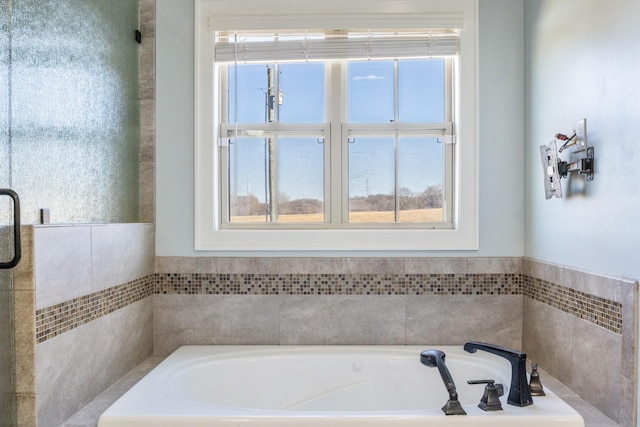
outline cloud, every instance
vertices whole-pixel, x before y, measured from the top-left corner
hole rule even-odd
[[[353,80],[374,80],[385,79],[385,77],[384,76],[368,75],[366,76],[357,76],[353,77]]]

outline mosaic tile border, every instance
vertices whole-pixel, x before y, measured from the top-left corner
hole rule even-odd
[[[156,273],[124,284],[48,307],[36,311],[36,342],[41,343],[45,341],[154,294],[219,295],[447,295],[523,295],[604,328],[618,334],[622,334],[622,304],[542,280],[518,274],[229,274],[195,273],[165,274]]]
[[[207,273],[195,274],[183,273],[181,274],[156,274],[155,294],[171,294],[258,295],[518,295],[522,294],[522,280],[520,274],[297,274],[219,274]]]
[[[622,304],[611,300],[599,297],[577,290],[536,278],[524,276],[524,295],[545,304],[604,328],[618,334],[622,334]]]
[[[38,310],[35,314],[36,328],[36,342],[41,343],[117,310],[152,295],[154,286],[153,277],[150,275],[110,288]]]

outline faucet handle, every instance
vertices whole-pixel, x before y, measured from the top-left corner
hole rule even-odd
[[[537,370],[538,366],[537,363],[532,363],[532,370],[530,376],[530,380],[529,384],[532,397],[533,396],[545,396],[546,394],[544,390],[543,386],[540,380],[540,376]]]
[[[486,384],[484,391],[484,393],[478,406],[481,409],[485,411],[497,411],[503,409],[499,398],[504,394],[504,386],[501,384],[495,384],[495,381],[491,379],[492,380],[468,380],[467,383],[472,385],[475,384]]]

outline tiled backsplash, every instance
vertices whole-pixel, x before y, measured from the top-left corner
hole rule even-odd
[[[495,274],[345,274],[341,273],[333,274],[322,273],[312,274],[272,274],[250,273],[227,274],[223,273],[157,273],[152,276],[144,277],[110,288],[36,310],[36,341],[41,342],[151,295],[328,295],[417,295],[448,296],[479,295],[523,295],[618,334],[622,333],[622,303],[614,301],[534,277],[517,273]]]
[[[91,294],[69,300],[59,304],[36,310],[36,342],[40,343],[97,319],[152,295],[153,291],[153,276],[146,276],[123,284]]]
[[[168,295],[176,294],[189,295],[429,295],[435,296],[454,295],[524,295],[618,334],[622,333],[622,304],[617,302],[543,280],[519,274],[225,274],[203,273],[157,273],[153,276],[146,277],[38,310],[36,314],[36,340],[41,342],[153,294]]]
[[[622,334],[622,303],[596,296],[568,287],[549,282],[541,279],[525,276],[524,292],[526,296],[584,320],[588,321],[618,334]]]
[[[155,294],[218,294],[249,295],[424,295],[522,295],[522,280],[519,274],[237,274],[191,273],[172,274],[156,274]]]

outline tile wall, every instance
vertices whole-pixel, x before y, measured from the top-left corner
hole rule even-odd
[[[156,259],[154,310],[154,342],[156,353],[167,354],[184,344],[460,344],[470,340],[486,341],[522,349],[542,367],[574,389],[581,396],[622,426],[635,426],[637,284],[635,280],[611,278],[522,258],[160,258]]]
[[[16,378],[16,419],[19,427],[30,427],[36,425],[36,396],[35,373],[35,285],[33,251],[33,226],[21,226],[22,256],[20,263],[14,270],[14,307]]]
[[[129,225],[53,227],[25,227],[26,259],[17,275],[16,314],[22,329],[22,342],[29,338],[32,353],[19,346],[19,370],[22,413],[37,417],[38,425],[59,423],[151,353],[164,355],[185,344],[460,344],[473,339],[524,349],[530,358],[578,392],[581,396],[623,426],[634,426],[637,282],[599,276],[522,258],[190,258],[156,257],[153,267],[152,225]],[[86,262],[93,266],[90,273],[69,260],[91,235]],[[49,285],[60,289],[65,298],[49,291]],[[103,271],[108,264],[114,280]],[[56,391],[69,390],[64,397]]]
[[[139,0],[140,30],[142,34],[142,40],[138,50],[139,62],[139,82],[140,130],[139,183],[140,193],[139,197],[140,209],[140,221],[146,223],[153,223],[155,219],[155,69],[155,0]]]
[[[523,346],[529,357],[537,361],[551,374],[571,388],[583,398],[623,426],[636,427],[637,361],[637,326],[638,284],[636,280],[603,276],[524,258],[523,267],[525,295],[523,311]]]
[[[461,258],[158,258],[156,268],[156,296],[154,300],[154,339],[156,352],[169,353],[181,345],[198,343],[255,344],[416,344],[423,343],[456,344],[473,338],[519,347],[521,342],[522,296],[519,259],[472,260]]]
[[[152,292],[154,261],[154,234],[152,224],[114,224],[110,225],[23,226],[23,259],[15,272],[17,407],[19,426],[53,426],[59,424],[114,382],[147,358],[153,351],[152,317],[153,313]]]

